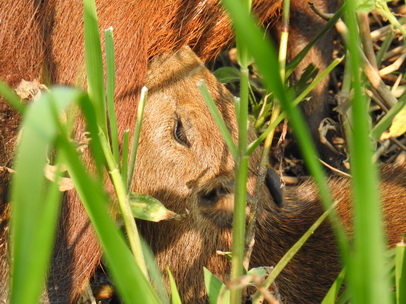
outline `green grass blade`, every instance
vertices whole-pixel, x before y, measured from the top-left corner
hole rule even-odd
[[[106,112],[105,101],[104,75],[101,48],[95,2],[94,0],[84,0],[84,26],[85,48],[86,70],[87,77],[88,93],[95,107],[97,120],[104,133],[107,134]]]
[[[151,249],[145,241],[145,240],[141,239],[142,243],[143,254],[145,258],[146,263],[148,266],[148,273],[150,281],[158,296],[162,304],[169,304],[170,302],[168,293],[165,285],[163,281],[163,277],[161,272],[156,262],[154,254]]]
[[[182,303],[181,300],[179,293],[177,289],[176,283],[172,274],[169,268],[167,268],[167,270],[169,278],[171,290],[171,303],[174,304],[180,304]]]
[[[328,292],[325,296],[321,304],[335,304],[336,302],[337,295],[339,294],[341,287],[345,277],[345,269],[343,269],[339,274],[337,278],[333,284],[330,288]]]
[[[334,26],[339,18],[341,18],[344,12],[344,7],[341,7],[329,20],[322,29],[314,38],[292,61],[288,63],[286,71],[286,76],[289,77],[298,65],[304,58],[309,51],[321,37],[334,27]]]
[[[210,304],[217,304],[219,303],[226,304],[230,303],[230,290],[226,288],[224,284],[213,274],[206,268],[204,266],[204,278],[205,286],[209,300]]]
[[[399,243],[398,243],[396,247],[396,271],[395,275],[396,285],[396,303],[398,304],[402,304],[406,303],[406,250],[406,246],[404,242],[403,241]]]
[[[108,199],[103,189],[103,182],[94,180],[89,176],[74,147],[70,141],[66,136],[61,136],[60,141],[61,148],[67,168],[96,232],[102,246],[107,264],[120,296],[125,303],[160,303],[157,296],[138,265],[135,263],[134,258],[117,226],[109,216],[108,207]],[[66,134],[62,130],[61,134]]]
[[[203,80],[198,83],[198,87],[214,120],[220,131],[231,153],[233,156],[235,160],[237,156],[237,148],[227,127],[213,99],[212,98],[208,89]]]
[[[11,233],[12,263],[11,303],[37,303],[43,288],[55,233],[56,223],[60,200],[60,194],[56,183],[49,183],[46,179],[44,172],[48,159],[48,152],[55,140],[57,129],[54,121],[54,117],[50,107],[51,97],[59,101],[55,104],[56,112],[60,114],[69,104],[73,100],[81,94],[79,90],[73,89],[56,88],[52,95],[45,93],[39,101],[31,104],[28,108],[22,124],[22,133],[16,156],[15,169],[17,173],[13,176],[11,192],[12,208]],[[29,277],[30,284],[26,284]]]
[[[323,70],[302,93],[293,100],[293,105],[298,105],[326,76],[344,59],[342,58],[338,58],[333,61],[324,71]],[[246,155],[250,155],[265,139],[272,130],[286,117],[286,113],[282,112],[275,121],[272,122],[266,129],[256,140],[249,144],[247,150]]]
[[[406,94],[404,94],[399,100],[386,114],[375,126],[371,131],[371,135],[373,139],[377,140],[380,138],[384,131],[388,129],[392,122],[394,117],[406,106]]]
[[[107,167],[113,185],[123,221],[125,230],[132,253],[138,265],[147,277],[147,267],[146,267],[142,249],[140,237],[131,209],[128,199],[127,191],[126,186],[123,182],[122,176],[120,174],[118,168],[118,164],[114,163],[114,159],[108,144],[107,137],[100,131],[99,136],[101,144],[101,148],[103,151],[106,159]]]
[[[327,186],[325,180],[323,171],[317,157],[317,153],[311,139],[307,128],[303,118],[298,108],[293,106],[291,101],[292,99],[284,85],[279,73],[275,71],[279,65],[275,49],[270,42],[264,39],[265,35],[257,26],[253,18],[243,8],[242,4],[238,1],[226,0],[221,1],[230,15],[236,32],[242,37],[250,53],[254,58],[266,86],[269,91],[272,91],[280,102],[289,119],[291,125],[295,133],[299,140],[300,147],[309,170],[314,178],[320,192],[320,196],[326,209],[332,205],[332,200]],[[336,212],[333,211],[330,218],[333,223],[334,230],[338,238],[341,251],[343,258],[347,261],[348,253],[348,243],[344,232],[337,220]]]
[[[350,144],[351,158],[351,167],[354,203],[353,209],[354,227],[354,252],[351,256],[350,264],[348,268],[348,275],[351,298],[353,303],[377,303],[381,304],[390,303],[389,294],[389,281],[386,274],[384,254],[386,248],[381,210],[380,206],[378,188],[378,179],[376,169],[372,161],[372,149],[369,137],[370,132],[368,122],[367,101],[362,89],[365,84],[362,82],[360,73],[354,72],[353,79],[354,98],[352,104],[353,119],[352,124],[353,136]],[[350,54],[349,58],[352,71],[359,71],[361,66],[359,51],[359,37],[357,29],[357,22],[354,1],[347,1],[347,11],[346,20],[349,31],[348,49]]]
[[[144,111],[145,106],[147,99],[148,88],[144,87],[141,90],[141,94],[137,112],[137,118],[134,129],[134,133],[131,150],[130,159],[128,165],[127,190],[130,192],[133,179],[134,170],[139,141],[141,130]]]
[[[0,96],[7,100],[9,104],[22,114],[25,110],[25,104],[21,102],[21,100],[17,94],[6,84],[2,81],[0,79]]]
[[[115,70],[114,49],[113,34],[113,30],[114,29],[110,28],[105,31],[106,64],[107,76],[107,103],[109,122],[109,127],[112,149],[114,157],[116,163],[119,164],[119,142],[117,128],[116,115],[114,105],[115,78]]]
[[[335,208],[338,202],[336,202],[318,218],[300,239],[288,250],[272,271],[264,283],[263,286],[268,289],[285,267],[291,260],[304,244],[310,236],[314,234],[316,230],[323,222]],[[252,302],[257,304],[259,300],[262,297],[260,292],[258,292],[252,296]]]
[[[121,174],[125,185],[128,185],[128,161],[129,141],[129,130],[125,130],[123,133],[122,155]]]

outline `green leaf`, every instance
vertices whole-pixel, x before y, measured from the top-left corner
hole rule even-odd
[[[402,110],[393,118],[392,124],[388,132],[383,133],[380,140],[384,140],[392,137],[396,138],[402,135],[406,132],[406,106],[404,106]]]
[[[115,70],[114,49],[113,30],[110,26],[105,32],[105,43],[106,55],[107,87],[107,105],[109,121],[109,126],[111,142],[114,157],[117,164],[119,164],[119,143],[116,116],[114,105],[115,77]]]
[[[305,243],[309,237],[313,235],[317,229],[335,208],[338,202],[336,202],[318,218],[300,239],[291,247],[279,261],[265,281],[264,287],[268,289],[277,277]],[[252,302],[257,303],[262,296],[260,292],[256,292],[252,297]]]
[[[209,90],[203,80],[198,83],[198,87],[215,122],[219,129],[231,153],[235,160],[237,157],[237,148],[234,142],[230,132],[227,127],[214,101],[210,94]]]
[[[206,268],[204,266],[204,278],[206,290],[208,295],[210,304],[215,304],[220,303],[225,304],[229,303],[230,296],[230,292],[221,281]]]
[[[94,103],[98,122],[105,134],[107,134],[106,111],[105,99],[104,76],[103,63],[102,58],[100,37],[99,33],[95,1],[93,0],[84,0],[84,26],[85,48],[86,67],[88,91],[91,101]]]
[[[378,140],[386,129],[390,126],[394,118],[401,111],[406,107],[406,94],[404,94],[399,100],[386,114],[373,129],[371,132],[371,136],[376,140]]]
[[[343,280],[344,280],[345,276],[345,269],[343,269],[339,274],[338,276],[330,288],[328,292],[325,296],[322,302],[322,304],[332,304],[336,303],[336,299],[339,292],[341,288]]]
[[[49,157],[48,153],[52,147],[57,134],[57,128],[55,120],[69,104],[83,93],[77,89],[55,88],[51,94],[46,93],[36,102],[30,104],[23,119],[21,139],[17,149],[15,164],[15,169],[17,173],[13,175],[11,194],[12,206],[11,234],[12,262],[11,303],[37,303],[45,282],[48,266],[54,240],[56,225],[60,203],[61,194],[58,190],[57,182],[49,183],[44,172]],[[58,100],[53,105],[53,112],[50,106],[53,100]],[[26,284],[28,276],[30,283]]]
[[[61,136],[60,140],[61,150],[69,173],[75,184],[76,189],[94,228],[104,252],[104,256],[111,275],[120,296],[124,303],[160,303],[158,298],[151,285],[136,262],[127,245],[121,232],[116,224],[109,215],[108,206],[109,200],[103,189],[104,185],[102,180],[92,178],[87,171],[70,139],[65,136]],[[23,302],[26,303],[34,303],[32,302]],[[67,132],[60,132],[64,134]]]
[[[213,72],[214,75],[220,82],[224,83],[228,83],[235,82],[240,80],[240,74],[241,76],[240,70],[234,67],[223,67],[218,69]]]
[[[167,270],[169,278],[170,283],[171,291],[172,304],[180,304],[182,303],[180,297],[176,284],[176,283],[172,274],[169,268],[167,268]]]
[[[145,194],[141,194],[131,193],[129,197],[130,205],[132,212],[133,216],[139,219],[157,222],[164,220],[174,219],[178,219],[181,217],[174,212],[167,209],[164,206],[160,201],[156,199],[151,196]]]
[[[21,113],[23,113],[25,109],[25,104],[21,102],[21,100],[17,94],[6,84],[2,81],[0,79],[0,96],[3,96],[8,102],[8,103]]]
[[[396,280],[396,303],[401,304],[406,303],[406,256],[405,251],[406,253],[404,240],[396,245],[396,275],[395,273]]]
[[[170,302],[167,290],[165,285],[163,279],[162,273],[157,264],[154,254],[149,246],[145,240],[141,238],[141,242],[143,254],[145,260],[145,264],[148,265],[147,269],[150,281],[160,300],[160,304],[169,304]]]
[[[368,13],[375,9],[375,4],[376,0],[358,0],[357,3],[356,8],[356,12],[361,13]]]
[[[247,273],[247,275],[255,276],[256,277],[260,277],[264,278],[267,274],[268,276],[268,272],[266,268],[267,267],[254,267],[256,268],[251,268]],[[271,267],[270,269],[272,269]]]

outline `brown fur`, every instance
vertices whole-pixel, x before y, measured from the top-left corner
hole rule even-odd
[[[202,268],[206,266],[219,277],[227,279],[229,265],[225,258],[216,254],[216,250],[229,251],[231,247],[231,226],[232,214],[226,207],[234,205],[232,191],[234,163],[197,89],[194,85],[202,77],[210,88],[214,99],[234,136],[236,127],[231,95],[226,92],[221,85],[217,84],[213,76],[185,51],[163,62],[158,58],[152,64],[147,83],[151,88],[150,101],[147,105],[135,179],[135,191],[144,191],[163,201],[167,207],[183,215],[187,208],[191,213],[183,222],[171,221],[160,223],[139,223],[141,230],[155,254],[159,265],[162,269],[170,267],[176,279],[185,303],[205,303]],[[275,265],[282,256],[306,231],[323,212],[314,184],[308,181],[298,186],[286,188],[283,207],[277,207],[266,188],[262,189],[256,241],[252,257],[252,266]],[[340,270],[340,264],[333,235],[328,223],[324,223],[316,232],[280,276],[276,283],[285,303],[319,303]],[[406,206],[406,168],[385,167],[383,171],[382,192],[383,204],[387,217],[388,242],[391,247],[402,238],[402,234],[406,231],[406,216],[403,211]],[[349,179],[330,179],[330,186],[336,199],[340,201],[338,211],[348,229],[351,225]],[[259,163],[260,149],[250,157],[249,180],[247,184],[248,194],[253,195],[256,169]],[[191,147],[184,147],[171,136],[176,121],[180,117]],[[156,168],[154,182],[149,177],[152,169],[145,172],[144,168]],[[187,87],[187,100],[184,93]],[[150,133],[151,128],[155,129],[154,133]]]
[[[152,71],[147,83],[151,86],[151,100],[159,100],[164,92],[168,92],[183,104],[178,110],[182,116],[192,115],[184,124],[185,129],[195,119],[209,119],[201,122],[194,139],[195,146],[201,140],[201,149],[192,154],[194,161],[185,167],[184,151],[173,144],[167,148],[174,148],[177,152],[161,155],[167,157],[172,170],[168,171],[152,169],[161,161],[159,157],[150,165],[142,163],[142,151],[139,155],[139,168],[150,168],[151,176],[148,180],[167,181],[161,190],[155,182],[148,183],[144,176],[136,180],[146,182],[136,184],[136,190],[156,195],[176,211],[191,210],[191,216],[171,235],[159,233],[160,229],[175,228],[179,223],[164,223],[160,226],[146,224],[142,227],[157,255],[159,263],[163,266],[170,256],[188,258],[189,262],[173,268],[176,276],[183,278],[183,273],[194,283],[191,288],[186,282],[180,287],[185,298],[194,301],[194,296],[204,297],[200,278],[195,275],[195,270],[206,264],[217,273],[223,273],[227,265],[218,257],[213,255],[213,248],[226,250],[230,242],[228,226],[230,215],[217,209],[210,202],[186,205],[192,193],[195,198],[209,193],[214,188],[232,181],[233,163],[206,110],[202,109],[201,100],[194,109],[186,110],[186,104],[193,105],[193,101],[183,97],[193,96],[198,100],[198,93],[185,92],[193,85],[189,82],[182,87],[172,87],[173,79],[165,82],[171,89],[167,90],[164,84],[152,79],[158,68],[152,64]],[[113,25],[116,45],[117,77],[116,103],[120,133],[133,125],[140,86],[144,83],[149,59],[164,52],[176,50],[186,44],[191,45],[200,57],[205,60],[215,57],[219,51],[232,41],[232,33],[227,19],[220,9],[218,2],[213,0],[203,1],[160,0],[148,1],[115,1],[99,0],[97,4],[101,30]],[[0,77],[14,87],[22,80],[40,79],[45,83],[73,84],[82,79],[84,70],[83,57],[82,1],[35,1],[0,1],[0,48]],[[100,251],[89,222],[76,194],[72,192],[66,195],[47,290],[51,303],[62,303],[73,300],[81,290],[100,259]],[[17,115],[0,99],[0,165],[6,165],[11,158],[18,121]],[[235,130],[233,112],[229,103],[230,96],[204,69],[203,76],[209,82],[212,93],[216,96],[231,130]],[[259,0],[254,2],[254,8],[261,22],[268,26],[279,22],[280,0],[271,1]],[[0,172],[2,197],[0,208],[2,213],[1,232],[0,263],[6,263],[6,194],[8,175]],[[144,135],[143,141],[151,143],[144,155],[157,155],[160,150],[154,148],[163,142],[153,140],[157,133],[147,139]],[[312,20],[308,18],[309,28],[300,34],[300,45],[313,34]],[[191,248],[191,258],[186,251],[178,252],[170,249],[174,241]],[[161,119],[152,123],[157,118],[150,114],[150,126],[143,129],[155,132],[155,126],[165,127]],[[296,1],[292,11],[310,13],[304,1]],[[252,161],[249,187],[252,191],[255,167],[259,156],[255,156]],[[211,250],[201,252],[195,249],[212,244]],[[169,111],[175,109],[172,102],[161,106]],[[184,72],[179,79],[183,79],[190,71],[188,66],[183,66]],[[0,276],[5,279],[7,267],[0,267]],[[0,295],[5,295],[4,279],[0,287]],[[264,189],[264,201],[271,201],[268,192]],[[290,48],[296,51],[294,37]],[[175,167],[180,175],[171,175]],[[319,60],[321,67],[325,66],[325,61]],[[320,99],[315,101],[324,105],[324,100]],[[175,188],[167,190],[171,182]],[[163,75],[171,76],[165,69]],[[174,126],[166,125],[169,131]],[[176,188],[182,180],[182,187]],[[312,125],[319,125],[317,120]]]

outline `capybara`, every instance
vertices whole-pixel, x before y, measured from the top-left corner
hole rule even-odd
[[[185,47],[180,52],[156,56],[150,65],[146,83],[150,90],[143,123],[136,166],[133,191],[150,194],[163,202],[166,207],[180,214],[188,214],[182,221],[173,220],[157,223],[137,221],[143,236],[151,247],[162,270],[170,268],[177,282],[184,303],[207,303],[203,280],[203,265],[220,278],[227,280],[230,266],[226,258],[217,254],[217,250],[229,251],[231,247],[231,231],[233,200],[234,162],[197,88],[196,83],[204,79],[233,137],[236,138],[236,120],[234,112],[232,95],[219,83],[190,49]],[[267,187],[261,189],[255,247],[252,255],[251,266],[274,265],[322,213],[323,209],[317,195],[317,189],[310,180],[299,185],[285,188],[282,201],[276,204]],[[289,264],[276,281],[279,293],[285,303],[319,303],[341,268],[333,234],[327,221],[315,233]],[[61,255],[73,264],[66,264],[66,260],[54,259],[47,290],[50,303],[67,302],[67,290],[59,291],[65,279],[60,271],[70,271],[71,280],[76,280],[76,289],[70,291],[72,302],[81,289],[79,283],[84,282],[91,272],[100,259],[100,251],[94,234],[87,234],[87,245],[76,249],[72,257]],[[406,216],[403,211],[406,203],[406,176],[404,167],[385,166],[382,170],[381,194],[386,218],[386,226],[389,246],[393,246],[406,230]],[[351,216],[350,207],[350,186],[348,178],[331,178],[329,184],[335,199],[340,201],[337,209],[346,226],[350,229]],[[250,159],[247,188],[249,198],[253,195],[261,150],[257,149]],[[76,213],[63,219],[67,236],[74,232]],[[70,208],[78,208],[81,204],[74,191],[68,191],[67,195]],[[59,238],[55,250],[64,250],[65,245]],[[256,136],[250,128],[250,139]],[[4,249],[2,264],[6,262]],[[71,242],[79,236],[73,234]],[[59,289],[50,289],[56,285]]]
[[[234,174],[234,161],[226,146],[195,84],[200,80],[204,79],[233,136],[236,137],[236,123],[232,97],[187,49],[171,57],[165,55],[151,63],[147,79],[150,88],[149,101],[145,109],[144,126],[141,136],[135,176],[135,191],[148,193],[164,202],[168,208],[182,214],[187,210],[191,213],[182,221],[168,221],[159,223],[143,222],[139,226],[156,256],[159,266],[163,269],[169,266],[178,282],[178,287],[186,303],[206,302],[202,268],[207,267],[220,278],[227,279],[230,264],[225,257],[217,254],[216,250],[231,251],[231,234]],[[252,255],[251,266],[275,265],[284,254],[306,231],[323,212],[316,186],[309,180],[297,186],[287,186],[282,194],[283,202],[275,202],[266,186],[261,190],[255,246]],[[284,303],[319,303],[341,269],[335,239],[327,221],[313,235],[277,279],[276,284]],[[406,230],[406,175],[405,167],[386,166],[382,170],[381,194],[386,218],[389,245],[393,246],[399,241]],[[329,185],[335,199],[340,202],[337,209],[347,228],[351,227],[350,196],[350,182],[348,178],[330,178]],[[261,152],[259,148],[250,158],[248,181],[247,185],[248,197],[254,195],[255,180]],[[155,169],[157,178],[150,182],[149,173]],[[189,87],[187,99],[181,97]],[[255,136],[250,129],[251,140]]]
[[[101,29],[113,26],[115,35],[117,77],[116,104],[120,132],[133,126],[140,88],[145,83],[150,89],[135,175],[134,191],[151,194],[179,213],[189,210],[189,215],[184,221],[155,224],[143,222],[138,223],[143,235],[151,246],[161,267],[169,266],[175,274],[184,302],[206,302],[201,270],[203,265],[222,278],[226,278],[229,265],[224,258],[216,255],[215,250],[229,250],[233,195],[232,190],[234,163],[195,86],[196,80],[205,79],[232,134],[236,137],[235,117],[230,94],[212,76],[188,49],[169,58],[161,53],[174,53],[185,45],[190,45],[200,58],[206,61],[214,57],[225,47],[232,43],[230,24],[218,1],[114,1],[99,0],[97,6]],[[84,79],[82,1],[36,1],[18,0],[0,2],[0,45],[2,50],[0,60],[0,77],[14,88],[22,79],[31,80],[38,79],[45,83],[74,84],[80,79]],[[75,192],[69,190],[65,198],[44,301],[55,303],[74,302],[100,261],[101,251],[84,210]],[[302,197],[304,190],[300,188],[299,194],[293,188],[286,191],[285,204],[280,208],[275,207],[267,188],[262,189],[261,210],[257,232],[257,240],[252,259],[252,265],[274,265],[279,258],[322,212],[312,184],[303,184],[311,195],[307,198]],[[302,251],[307,252],[315,249],[331,253],[331,268],[313,266],[323,262],[306,260],[306,255],[296,257],[279,279],[278,286],[286,302],[319,300],[339,269],[334,239],[327,225],[319,230],[320,240],[330,245],[316,248],[318,240],[314,237]],[[319,29],[323,21],[313,14],[303,1],[293,1],[292,8],[291,58]],[[19,117],[0,99],[0,165],[6,165],[11,160]],[[1,297],[6,299],[7,172],[1,172],[1,238],[0,251]],[[254,11],[262,24],[277,31],[280,20],[281,1],[259,1],[253,3]],[[315,115],[309,127],[314,131],[325,114],[325,101],[326,85],[312,99],[319,106],[305,105],[306,115]],[[389,189],[381,195],[404,206],[404,181],[399,174],[393,174],[397,179],[384,182],[383,189]],[[331,36],[327,36],[313,52],[320,69],[328,63]],[[258,150],[251,158],[248,191],[252,195],[260,151]],[[398,220],[396,229],[390,229],[392,246],[404,229],[404,220]],[[315,1],[317,6],[328,12],[335,8],[333,1]],[[348,220],[348,207],[339,213]],[[301,264],[310,277],[301,277]],[[349,182],[333,180],[336,184]],[[307,284],[314,279],[312,288]]]

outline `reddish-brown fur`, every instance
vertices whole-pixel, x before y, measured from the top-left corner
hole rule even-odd
[[[203,264],[223,278],[228,269],[227,261],[215,254],[215,250],[228,250],[230,243],[230,202],[232,195],[228,194],[220,201],[206,199],[213,189],[226,189],[232,180],[234,164],[194,85],[197,79],[205,78],[235,138],[235,116],[230,102],[231,97],[188,51],[181,65],[175,59],[162,70],[156,62],[152,64],[147,83],[151,90],[140,147],[137,165],[135,190],[153,195],[162,200],[169,207],[180,213],[188,209],[191,215],[182,222],[169,222],[158,224],[140,223],[140,227],[155,253],[161,267],[171,266],[186,303],[205,301],[200,272]],[[185,44],[191,45],[200,57],[206,60],[213,57],[233,39],[228,22],[221,12],[216,1],[114,1],[97,1],[101,28],[114,27],[117,57],[117,109],[120,132],[134,124],[139,88],[144,82],[149,59],[161,53],[178,49]],[[71,84],[83,78],[83,47],[81,1],[36,1],[18,0],[0,2],[0,44],[2,51],[0,59],[0,76],[14,87],[22,78],[30,80],[38,78],[45,82]],[[51,303],[64,303],[73,300],[81,290],[100,259],[100,251],[86,215],[75,193],[66,194],[47,291]],[[314,198],[293,197],[296,191],[288,191],[287,201],[291,203],[278,210],[273,204],[267,189],[263,189],[263,216],[259,221],[258,238],[252,261],[253,265],[273,265],[283,253],[320,213],[321,209]],[[325,246],[333,255],[334,269],[312,267],[312,261],[293,262],[280,279],[281,293],[293,301],[301,298],[311,300],[321,296],[326,286],[338,269],[333,237],[327,226],[321,234],[321,241],[332,246]],[[18,118],[1,100],[0,107],[0,160],[2,165],[10,160]],[[260,1],[253,1],[262,23],[269,24],[277,17],[281,1]],[[175,111],[181,119],[192,147],[187,150],[172,138]],[[0,262],[5,264],[6,205],[4,200],[0,207],[3,218],[1,222]],[[258,151],[251,160],[248,188],[252,194],[258,157]],[[308,12],[302,0],[293,3],[293,12]],[[310,275],[306,278],[315,281],[313,289],[308,286],[309,282],[301,278],[301,264],[307,265],[303,270]],[[298,33],[304,37],[314,33],[312,26],[303,33]],[[311,250],[316,242],[316,238],[304,251]],[[5,295],[3,279],[0,290],[1,296]],[[0,274],[4,279],[6,267],[1,267]],[[287,281],[287,275],[298,282],[293,284]],[[300,201],[305,204],[306,212],[299,206]],[[317,281],[317,275],[327,280]],[[286,242],[291,232],[295,235]],[[399,227],[392,232],[402,231]],[[323,263],[318,259],[313,263]],[[397,225],[404,225],[404,220]]]
[[[147,193],[161,200],[169,208],[181,214],[189,210],[189,215],[184,220],[156,223],[138,222],[140,230],[155,253],[159,266],[163,269],[170,267],[174,275],[185,303],[206,303],[201,267],[206,266],[219,277],[227,279],[229,264],[224,257],[217,255],[216,250],[229,251],[231,246],[232,190],[234,162],[195,85],[201,79],[205,80],[234,138],[236,137],[236,125],[231,95],[214,78],[189,49],[183,49],[181,53],[171,56],[157,57],[151,64],[146,83],[151,90],[146,108],[137,161],[134,191]],[[256,241],[251,266],[275,265],[282,256],[307,229],[322,212],[315,187],[310,181],[296,187],[288,187],[284,196],[285,202],[281,208],[275,205],[266,187],[262,189]],[[278,278],[277,285],[280,293],[286,303],[318,303],[337,274],[340,268],[334,237],[326,222],[316,232]],[[382,194],[386,214],[391,216],[387,222],[389,245],[393,246],[402,236],[402,232],[406,231],[406,219],[403,211],[406,203],[406,179],[405,168],[387,167],[383,170]],[[77,255],[72,274],[78,285],[82,282],[80,275],[86,278],[89,274],[86,267],[93,267],[98,258],[96,241],[87,235],[87,246],[76,248]],[[48,290],[52,302],[66,302],[64,284],[72,277],[61,278],[70,257],[65,253],[56,255],[62,260],[55,260]],[[346,225],[350,226],[349,201],[349,184],[347,179],[332,179],[330,184],[336,199],[341,201],[338,210]],[[260,152],[258,149],[250,159],[249,179],[247,186],[249,194],[253,193]],[[189,145],[184,146],[173,134],[180,121]],[[74,224],[65,219],[60,228],[72,228]],[[56,247],[69,253],[61,239]],[[51,289],[57,281],[62,292],[57,293]],[[72,196],[69,203],[75,207],[79,202]],[[82,216],[76,209],[68,220],[75,220],[73,215]],[[79,232],[73,230],[66,235]]]
[[[182,222],[170,221],[162,223],[143,223],[139,225],[155,254],[160,268],[170,267],[178,283],[178,287],[187,303],[205,302],[202,267],[206,266],[218,276],[227,280],[229,265],[225,258],[216,254],[216,250],[229,251],[231,247],[231,225],[233,200],[232,190],[234,163],[207,109],[194,84],[200,79],[204,79],[235,138],[236,123],[232,103],[232,98],[198,62],[185,50],[164,62],[160,59],[152,63],[147,83],[151,88],[150,103],[146,108],[144,130],[141,136],[140,147],[135,180],[135,191],[145,191],[164,202],[167,207],[183,215],[188,208],[190,215]],[[251,266],[274,265],[323,212],[314,184],[309,181],[298,186],[285,188],[283,207],[278,207],[273,201],[267,189],[262,189],[256,241],[252,257]],[[340,264],[333,234],[328,223],[324,223],[315,233],[278,278],[277,285],[285,303],[319,303],[340,270]],[[388,218],[387,225],[389,246],[393,246],[406,230],[406,215],[403,211],[406,206],[406,168],[385,167],[383,171],[382,191],[383,205]],[[337,208],[347,228],[350,229],[350,185],[348,179],[330,179],[330,184],[334,197],[341,202]],[[253,195],[256,169],[259,163],[260,149],[251,156],[247,187],[249,194]],[[183,127],[191,147],[181,146],[171,135],[177,119],[182,121]],[[150,172],[142,169],[155,167],[156,159],[160,160],[152,183],[149,178]],[[184,88],[188,88],[186,98]],[[154,134],[149,133],[154,128]]]

